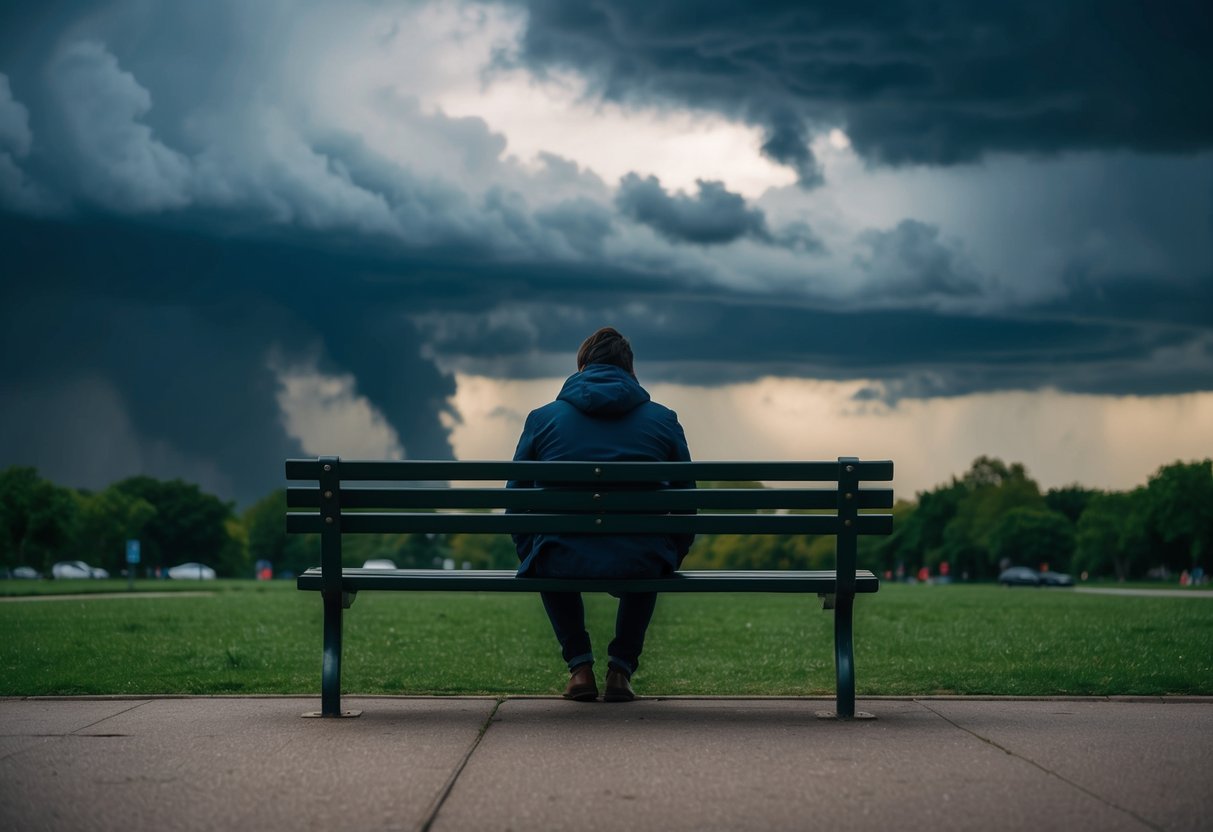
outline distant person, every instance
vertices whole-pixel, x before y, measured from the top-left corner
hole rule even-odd
[[[555,401],[529,413],[514,458],[518,460],[571,461],[690,461],[690,452],[675,412],[651,400],[634,375],[633,355],[629,342],[616,329],[605,327],[585,339],[577,353],[577,373],[567,379]],[[513,536],[520,561],[519,576],[559,578],[650,578],[668,575],[677,569],[690,548],[694,535],[536,535]],[[593,701],[599,696],[593,668],[594,658],[584,619],[584,607],[580,593],[540,593],[570,674],[564,697],[576,701]],[[627,593],[620,595],[614,639],[609,645],[604,700],[610,702],[631,701],[635,696],[630,680],[636,669],[657,598],[656,593]],[[534,482],[512,481],[508,487],[537,487]],[[695,487],[692,483],[670,483],[670,487]]]

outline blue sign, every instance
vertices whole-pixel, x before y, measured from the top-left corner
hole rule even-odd
[[[140,541],[135,539],[126,541],[126,564],[140,564]]]

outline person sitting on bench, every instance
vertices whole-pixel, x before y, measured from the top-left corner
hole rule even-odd
[[[513,460],[572,461],[690,461],[690,454],[682,427],[673,411],[655,402],[635,378],[631,345],[617,330],[606,326],[585,339],[577,353],[577,372],[566,380],[556,400],[529,413]],[[574,578],[655,578],[673,573],[680,565],[692,543],[694,535],[535,535],[513,535],[520,562],[519,577]],[[590,639],[585,624],[581,593],[544,593],[540,596],[571,674],[563,697],[577,701],[595,701],[598,696]],[[619,598],[614,640],[609,645],[604,701],[611,702],[631,701],[635,696],[630,680],[638,665],[645,635],[656,604],[657,593],[622,593]],[[510,481],[508,488],[537,487],[536,482]],[[669,487],[694,487],[694,483],[668,483]]]

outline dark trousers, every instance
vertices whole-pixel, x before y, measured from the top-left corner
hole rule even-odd
[[[637,669],[647,629],[654,611],[657,597],[657,593],[625,593],[620,595],[615,628],[615,636],[608,648],[608,663],[624,670],[630,675]],[[585,627],[584,604],[580,593],[563,593],[546,592],[540,593],[543,604],[570,670],[581,664],[593,661],[591,642]]]

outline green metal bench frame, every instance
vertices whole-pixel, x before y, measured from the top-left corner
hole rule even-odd
[[[856,717],[852,619],[855,594],[878,592],[879,580],[872,572],[855,568],[858,536],[891,533],[891,514],[860,513],[860,509],[888,509],[894,502],[891,488],[860,489],[861,482],[887,482],[893,479],[893,462],[841,457],[835,462],[602,462],[342,461],[337,456],[286,461],[287,480],[316,482],[315,486],[287,488],[288,509],[286,520],[288,533],[319,533],[321,542],[321,567],[308,569],[297,580],[298,590],[320,591],[325,609],[321,716],[342,716],[340,689],[343,609],[349,609],[357,592],[374,590],[520,592],[786,592],[819,594],[835,617],[836,716],[844,720]],[[827,534],[836,535],[836,570],[802,571],[689,571],[656,580],[565,580],[516,577],[513,571],[463,570],[389,570],[341,568],[342,534],[414,532],[432,533],[723,534]],[[668,488],[667,483],[699,481],[831,483],[831,488],[696,489]],[[448,482],[502,482],[511,480],[543,483],[541,488],[449,487]],[[814,514],[784,512],[816,509]]]

